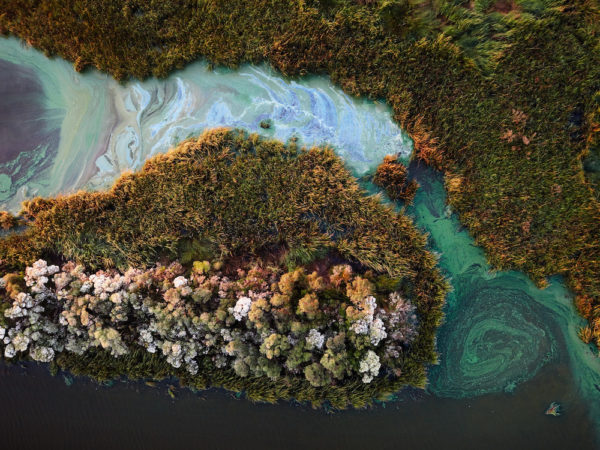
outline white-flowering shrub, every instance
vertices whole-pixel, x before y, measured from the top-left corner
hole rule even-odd
[[[322,348],[325,341],[325,336],[315,329],[311,329],[309,332],[307,338],[306,336],[306,341],[310,348],[322,349],[320,348]]]
[[[13,358],[16,354],[17,352],[13,344],[12,343],[8,343],[5,347],[4,352],[4,354],[6,358]]]
[[[350,330],[359,335],[362,334],[368,334],[370,329],[370,324],[368,320],[363,318],[361,318],[352,323]]]
[[[252,299],[244,296],[239,298],[236,303],[234,307],[231,311],[237,321],[243,320],[248,314],[250,310],[252,303]]]
[[[41,362],[49,362],[53,360],[55,355],[54,349],[47,347],[38,347],[33,347],[30,352],[31,359]]]
[[[173,285],[176,289],[181,288],[187,286],[188,282],[188,281],[185,277],[181,276],[177,276],[173,281]]]
[[[377,346],[381,341],[387,337],[385,326],[381,318],[376,318],[370,325],[369,333],[371,342],[372,345]]]
[[[362,381],[365,383],[370,383],[379,373],[381,365],[379,357],[376,353],[369,349],[364,358],[360,361],[359,368],[359,372],[363,374]]]

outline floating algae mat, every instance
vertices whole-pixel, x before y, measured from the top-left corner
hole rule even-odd
[[[355,169],[362,174],[377,164],[385,154],[399,152],[408,157],[410,150],[410,139],[394,123],[385,105],[352,98],[333,86],[327,77],[310,77],[298,82],[284,80],[266,66],[245,66],[236,72],[226,69],[209,70],[207,63],[195,63],[163,80],[133,81],[123,85],[96,70],[78,75],[66,61],[46,58],[41,52],[24,46],[18,39],[0,39],[0,60],[5,68],[0,81],[13,79],[15,84],[31,83],[41,87],[22,99],[1,104],[7,116],[22,117],[24,121],[44,123],[52,135],[60,133],[60,141],[47,148],[45,134],[32,135],[24,132],[21,137],[24,148],[17,154],[2,145],[0,152],[12,157],[6,161],[0,159],[0,208],[17,211],[23,199],[35,195],[47,196],[79,189],[108,187],[123,170],[139,169],[149,156],[166,151],[180,141],[210,127],[225,126],[242,128],[285,141],[293,137],[301,138],[304,144],[329,144],[343,150],[342,156],[352,161]],[[8,133],[14,126],[2,119],[2,133]],[[376,151],[364,152],[375,141]]]
[[[600,421],[598,417],[600,405],[600,360],[591,347],[584,344],[577,338],[577,330],[585,323],[573,307],[572,296],[558,277],[552,278],[547,289],[538,289],[523,273],[512,271],[492,272],[481,249],[475,245],[472,239],[446,205],[442,176],[430,169],[412,164],[411,172],[421,185],[410,211],[415,218],[416,223],[429,233],[432,247],[441,254],[440,265],[450,279],[453,289],[447,298],[445,323],[438,332],[438,350],[441,354],[439,364],[430,370],[430,391],[441,397],[463,398],[496,392],[512,392],[523,382],[534,376],[544,365],[558,356],[557,339],[564,339],[572,369],[582,395],[591,405],[594,420],[600,433]]]
[[[284,140],[297,136],[305,144],[330,143],[358,176],[374,168],[387,153],[399,153],[406,159],[410,154],[411,142],[392,120],[390,111],[385,105],[354,99],[332,86],[326,77],[310,77],[297,81],[286,81],[265,66],[245,66],[238,71],[219,69],[212,71],[203,63],[196,63],[162,81],[154,80],[121,84],[95,71],[77,75],[66,61],[50,59],[12,39],[0,39],[0,81],[3,88],[0,105],[0,208],[17,211],[22,200],[36,194],[45,196],[84,188],[93,189],[108,186],[124,169],[138,169],[149,156],[164,151],[177,142],[208,127],[223,125],[242,128]],[[410,171],[422,185],[409,212],[421,228],[430,233],[431,246],[441,254],[440,264],[455,290],[448,296],[445,322],[438,334],[439,365],[431,367],[429,391],[439,397],[463,398],[498,392],[518,396],[520,385],[544,370],[544,365],[561,358],[565,347],[581,396],[588,401],[600,431],[600,359],[575,336],[582,321],[573,309],[571,295],[559,279],[552,279],[549,288],[538,290],[525,275],[515,272],[491,272],[483,254],[446,206],[441,174],[413,164]]]
[[[468,272],[458,277],[455,287],[462,297],[456,308],[448,310],[448,325],[441,340],[445,356],[434,372],[437,376],[432,387],[433,392],[458,398],[503,390],[510,392],[520,383],[535,375],[540,368],[555,356],[556,344],[548,323],[551,319],[550,314],[534,302],[532,298],[524,293],[525,283],[520,283],[509,275],[487,280],[477,279],[478,274]],[[507,288],[516,282],[516,288]]]

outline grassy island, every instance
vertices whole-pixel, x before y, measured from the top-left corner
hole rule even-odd
[[[118,78],[162,76],[202,56],[215,64],[234,66],[244,62],[268,61],[285,75],[326,73],[348,93],[386,99],[395,112],[395,117],[414,139],[417,158],[445,171],[449,201],[495,267],[525,271],[541,286],[549,275],[562,274],[576,294],[579,311],[591,322],[581,336],[600,345],[600,209],[597,186],[598,127],[600,80],[599,10],[597,0],[439,0],[283,0],[263,1],[219,0],[151,1],[124,0],[0,1],[0,32],[15,34],[50,55],[57,54],[74,62],[77,71],[92,65]]]
[[[405,385],[424,386],[426,365],[436,361],[434,342],[447,285],[436,268],[436,259],[425,248],[426,240],[407,217],[397,214],[377,197],[368,197],[332,151],[325,148],[304,149],[233,130],[215,129],[147,161],[140,172],[124,174],[108,192],[86,192],[25,202],[19,220],[26,225],[0,240],[2,313],[0,332],[5,359],[30,358],[102,380],[123,376],[158,379],[173,375],[191,387],[221,386],[246,393],[250,399],[273,401],[293,398],[318,405],[326,401],[335,407],[362,406],[377,398],[384,398]]]

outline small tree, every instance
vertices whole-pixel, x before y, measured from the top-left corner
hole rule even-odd
[[[321,364],[317,363],[313,363],[305,368],[304,371],[305,376],[312,386],[319,387],[325,386],[331,384],[331,376],[327,371]]]

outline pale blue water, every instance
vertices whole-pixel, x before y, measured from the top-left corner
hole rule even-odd
[[[245,66],[234,72],[224,69],[209,70],[207,64],[198,62],[164,80],[151,79],[144,82],[130,82],[123,85],[94,70],[82,75],[74,72],[70,64],[60,59],[50,60],[38,51],[24,47],[20,41],[12,39],[0,39],[0,58],[37,75],[43,90],[36,112],[28,109],[30,120],[50,119],[60,133],[60,143],[42,157],[37,149],[46,144],[35,140],[35,136],[22,136],[29,142],[30,152],[21,164],[29,168],[27,178],[0,159],[0,171],[10,177],[9,188],[3,188],[0,179],[0,207],[17,210],[25,197],[35,195],[50,195],[85,188],[107,187],[123,170],[138,169],[149,156],[165,151],[187,137],[200,134],[203,129],[219,126],[238,127],[285,141],[292,137],[299,137],[308,145],[328,143],[340,151],[358,173],[365,173],[387,154],[399,152],[408,157],[411,150],[410,139],[394,123],[386,106],[347,96],[325,77],[310,77],[298,82],[284,79],[265,66]],[[271,119],[273,126],[268,129],[260,128],[260,122]],[[6,80],[14,76],[5,71]]]

